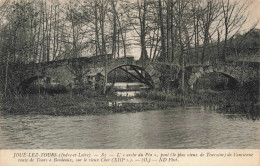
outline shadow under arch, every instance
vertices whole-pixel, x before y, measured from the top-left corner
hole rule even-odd
[[[205,76],[212,74],[220,74],[226,77],[227,79],[228,77],[228,81],[227,84],[220,85],[219,89],[220,87],[222,89],[228,88],[226,89],[234,90],[238,88],[239,86],[239,82],[236,78],[229,74],[222,72],[216,71],[212,71],[214,72],[210,72],[208,73],[202,74],[198,77],[196,79],[192,85],[191,86],[193,89],[193,86],[197,83],[199,79]]]
[[[113,68],[108,71],[107,75],[108,75],[117,69],[119,69],[127,73],[140,82],[145,84],[151,88],[154,88],[154,82],[152,78],[148,72],[142,67],[137,65],[132,65],[126,64],[124,65],[120,65]],[[135,75],[131,72],[130,71],[130,70],[135,71],[133,72],[137,74]],[[127,68],[128,66],[129,68],[128,70]],[[144,73],[141,72],[143,71]],[[125,66],[126,68],[124,68]]]
[[[25,79],[18,84],[15,89],[19,92],[25,92],[26,90],[30,85],[30,84],[39,79],[47,78],[51,78],[50,77],[44,76],[34,76],[30,77],[26,79]]]

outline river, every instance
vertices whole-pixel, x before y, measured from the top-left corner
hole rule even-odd
[[[133,149],[137,148],[141,149],[146,148],[152,149],[165,148],[181,149],[188,148],[260,148],[260,120],[251,120],[238,115],[221,114],[216,112],[214,107],[202,107],[178,107],[167,110],[150,111],[134,113],[119,113],[107,115],[93,116],[64,116],[28,115],[4,115],[0,116],[0,148],[9,149],[84,149],[116,148]]]

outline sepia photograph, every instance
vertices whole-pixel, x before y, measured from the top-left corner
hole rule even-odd
[[[0,0],[0,150],[25,149],[131,149],[260,149],[260,0]]]

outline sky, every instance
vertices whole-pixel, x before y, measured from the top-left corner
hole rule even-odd
[[[252,23],[258,21],[256,20],[260,20],[260,0],[251,0],[253,1],[251,6],[250,6],[248,10],[249,12],[249,20],[252,20],[248,22],[246,27],[250,27],[250,26]],[[257,26],[258,29],[260,29],[260,21]]]

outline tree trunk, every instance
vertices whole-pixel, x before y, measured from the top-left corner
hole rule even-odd
[[[164,27],[163,22],[162,7],[162,1],[160,0],[158,1],[159,5],[159,22],[161,33],[161,48],[162,52],[160,58],[162,61],[166,61],[167,60],[166,55],[165,40]]]
[[[116,55],[116,40],[117,30],[117,26],[116,11],[114,1],[115,0],[112,0],[111,3],[112,3],[113,11],[113,29],[112,44],[112,55],[115,59]]]

